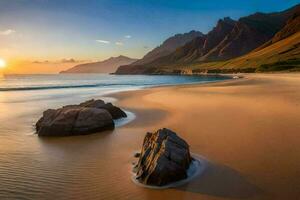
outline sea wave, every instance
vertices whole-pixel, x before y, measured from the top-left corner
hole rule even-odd
[[[154,84],[142,84],[144,85],[138,84],[123,84],[117,83],[119,84],[115,84],[109,83],[111,84],[106,84],[100,83],[102,84],[92,84],[74,85],[65,85],[41,86],[18,87],[4,87],[0,88],[0,91],[18,91],[37,90],[45,90],[58,89],[62,89],[81,88],[88,88],[103,87],[107,87],[111,86],[114,87],[118,86],[127,87],[125,86],[131,87],[135,87],[141,86],[139,87],[146,86],[150,86]]]

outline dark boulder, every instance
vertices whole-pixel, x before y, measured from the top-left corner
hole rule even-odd
[[[79,104],[79,106],[86,107],[98,108],[102,108],[105,104],[105,103],[104,101],[99,99],[100,100],[96,100],[92,99],[90,100],[89,100]]]
[[[119,108],[110,103],[106,103],[106,104],[101,107],[101,108],[106,110],[112,115],[113,119],[115,119],[126,118],[127,116],[125,112]]]
[[[109,129],[113,129],[114,127],[114,123],[112,119],[110,114],[105,110],[104,109],[86,108],[82,108],[79,113],[76,120],[72,130],[74,133],[83,134],[97,132]]]
[[[78,135],[87,134],[101,131],[114,128],[114,123],[110,114],[106,110],[102,109],[79,107],[74,108],[70,107],[65,107],[56,110],[50,109],[44,112],[42,117],[36,124],[37,134],[41,136],[57,136]]]
[[[142,150],[136,170],[137,180],[144,184],[150,185],[161,186],[174,182],[187,178],[187,170],[191,164],[192,160],[189,150],[189,145],[172,131],[166,128],[160,129],[154,133],[147,133],[144,139]]]
[[[92,133],[115,128],[114,127],[114,123],[112,118],[110,114],[106,110],[102,109],[91,108],[79,107],[71,108],[73,107],[66,107],[55,110],[53,109],[46,110],[43,114],[42,118],[40,118],[36,124],[36,131],[39,136],[63,136],[80,135]]]
[[[110,103],[106,103],[102,100],[95,100],[94,99],[81,103],[78,105],[66,105],[61,108],[57,109],[52,109],[46,110],[36,124],[36,131],[38,135],[43,136],[58,136],[79,135],[92,133],[114,128],[114,123],[113,119],[117,119],[121,118],[126,117],[126,113],[119,108],[115,106]]]
[[[79,105],[79,106],[88,107],[103,109],[107,110],[111,115],[112,115],[113,119],[118,119],[127,117],[126,113],[124,111],[110,103],[106,103],[102,100],[96,100],[92,99],[92,100],[87,101],[80,104]]]

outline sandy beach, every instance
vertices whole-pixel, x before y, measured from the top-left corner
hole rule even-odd
[[[123,157],[133,151],[140,149],[144,135],[148,131],[154,131],[159,128],[166,127],[175,131],[189,143],[192,152],[205,157],[208,161],[209,165],[202,175],[198,177],[188,184],[179,188],[163,190],[155,190],[140,188],[132,183],[126,186],[129,194],[131,189],[138,190],[141,196],[134,196],[138,199],[242,199],[289,199],[293,200],[300,199],[300,139],[299,135],[300,125],[300,74],[253,74],[241,79],[208,84],[160,87],[136,91],[123,92],[113,95],[119,100],[116,104],[135,113],[137,118],[132,122],[114,131],[121,134],[126,143],[121,143],[126,146]]]
[[[30,91],[25,93],[13,92],[3,93],[0,110],[8,114],[0,116],[0,130],[1,136],[0,155],[0,199],[121,199],[135,200],[152,199],[199,199],[203,200],[240,199],[300,200],[300,139],[299,135],[300,125],[300,74],[246,74],[245,78],[221,81],[207,84],[202,83],[185,85],[156,87],[146,89],[109,94],[106,96],[116,98],[103,98],[135,114],[136,118],[129,123],[109,131],[89,135],[69,137],[39,137],[33,132],[34,124],[46,108],[65,105],[71,102],[77,103],[92,98],[100,99],[104,96],[87,97],[88,93],[77,93],[76,98],[72,95],[59,98],[46,98],[51,91],[41,91],[38,99],[28,99],[32,95]],[[133,154],[141,149],[143,140],[147,131],[152,132],[164,127],[171,129],[190,144],[190,152],[204,157],[207,166],[201,174],[187,184],[176,188],[160,190],[141,187],[135,184],[131,178],[132,163],[136,161]],[[67,95],[68,90],[55,90],[51,96]]]

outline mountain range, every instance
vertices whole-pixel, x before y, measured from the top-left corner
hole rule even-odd
[[[200,32],[196,31],[190,31],[190,32],[182,34],[177,34],[171,37],[166,40],[159,46],[155,48],[148,53],[141,59],[133,63],[132,65],[140,65],[145,64],[151,62],[156,59],[164,56],[168,55],[174,51],[178,48],[182,46],[196,38],[204,36],[204,34]]]
[[[206,72],[210,70],[233,71],[238,72],[247,69],[246,71],[261,71],[269,65],[281,66],[276,68],[270,68],[274,70],[282,70],[300,67],[298,63],[300,58],[299,51],[300,9],[300,4],[288,9],[280,12],[268,13],[257,13],[235,20],[228,17],[219,20],[214,28],[206,34],[195,31],[183,34],[175,40],[174,44],[172,44],[176,35],[168,39],[159,46],[147,54],[140,60],[128,65],[120,66],[115,73],[119,74],[136,74],[169,73],[181,71],[189,71]],[[161,54],[159,49],[169,49]],[[285,67],[282,67],[282,63],[284,63]],[[174,48],[166,48],[171,46]]]
[[[123,65],[127,65],[137,61],[137,59],[135,59],[120,55],[121,56],[115,57],[111,57],[108,59],[101,61],[82,64],[77,65],[67,70],[59,72],[62,73],[112,73],[116,71],[119,66]]]

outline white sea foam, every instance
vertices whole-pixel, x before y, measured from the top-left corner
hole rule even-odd
[[[126,110],[122,110],[126,113],[127,117],[126,118],[122,118],[115,120],[114,119],[115,124],[115,128],[116,127],[124,126],[124,125],[129,123],[133,121],[136,117],[136,115],[132,112]]]

